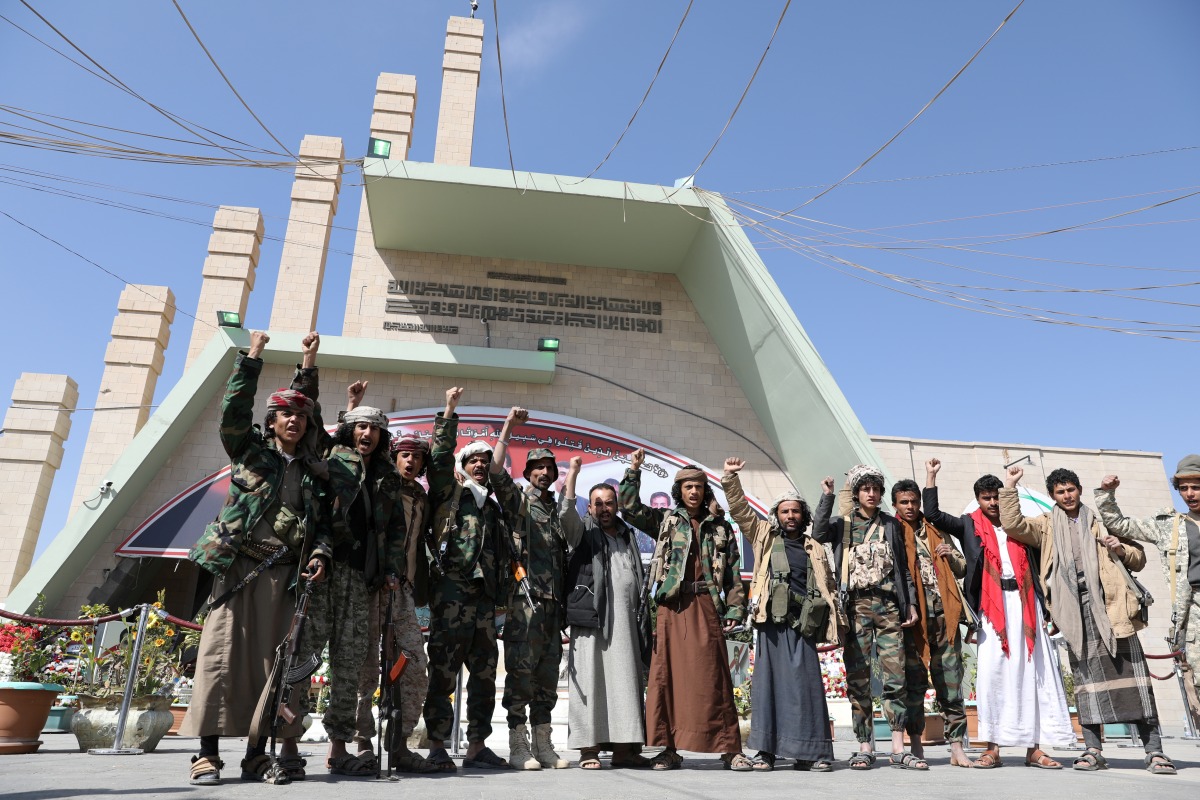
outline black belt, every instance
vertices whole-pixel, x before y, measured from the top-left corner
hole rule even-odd
[[[1015,578],[1002,577],[1000,581],[1000,586],[1003,591],[1019,591],[1019,584],[1017,579]]]
[[[707,594],[709,585],[707,581],[695,581],[681,582],[679,586],[679,592],[681,596],[701,594]]]

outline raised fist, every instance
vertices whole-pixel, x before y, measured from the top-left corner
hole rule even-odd
[[[301,342],[303,353],[308,354],[315,355],[319,348],[320,340],[320,336],[316,331],[312,331],[303,337]]]
[[[446,390],[446,407],[452,411],[455,409],[465,390],[463,387],[452,387]]]
[[[1102,480],[1100,486],[1101,489],[1107,492],[1114,492],[1119,487],[1120,483],[1119,477],[1115,475],[1107,475]]]
[[[645,452],[643,448],[637,448],[630,456],[630,468],[634,470],[640,470],[644,462],[645,456]]]
[[[259,358],[266,345],[271,340],[267,333],[260,331],[253,331],[251,334],[251,343],[248,355],[253,358]]]
[[[570,458],[568,471],[571,473],[577,473],[581,470],[582,464],[582,458],[579,456],[574,456]]]
[[[835,483],[832,476],[827,476],[822,479],[821,484],[822,492],[827,495],[833,495],[835,492]]]
[[[1015,488],[1023,476],[1024,470],[1020,466],[1014,465],[1008,467],[1004,482],[1006,488]]]
[[[527,409],[517,406],[513,406],[510,411],[508,417],[515,424],[523,424],[529,420],[529,413]]]
[[[941,463],[939,459],[935,458],[929,458],[926,462],[927,475],[936,476],[941,468]]]
[[[347,409],[352,410],[361,405],[364,395],[370,381],[364,381],[360,379],[351,384],[347,388]]]
[[[724,463],[724,469],[727,474],[737,474],[745,465],[745,460],[735,457],[728,457]]]

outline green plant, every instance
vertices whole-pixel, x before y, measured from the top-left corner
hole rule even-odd
[[[733,689],[735,707],[739,717],[744,718],[749,718],[752,710],[751,699],[751,681],[748,680],[739,686]]]
[[[90,681],[87,687],[88,693],[98,696],[106,696],[123,693],[131,673],[135,672],[133,691],[134,695],[170,694],[177,679],[182,676],[180,660],[186,635],[180,633],[162,615],[165,591],[160,589],[151,610],[140,649],[136,671],[132,669],[133,655],[137,639],[137,623],[124,621],[125,629],[118,644],[98,652],[92,651],[87,654]],[[81,616],[102,616],[109,612],[105,605],[82,607]]]

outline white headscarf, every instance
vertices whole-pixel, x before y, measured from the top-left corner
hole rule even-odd
[[[460,451],[455,454],[455,472],[463,478],[463,485],[470,490],[478,508],[482,509],[490,492],[490,488],[475,481],[471,475],[467,473],[463,467],[464,462],[472,456],[483,453],[493,454],[492,447],[482,440],[476,440],[463,447]]]

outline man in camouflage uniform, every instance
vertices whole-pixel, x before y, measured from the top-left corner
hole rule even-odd
[[[367,406],[359,406],[345,413],[334,437],[328,460],[334,513],[334,549],[330,580],[312,599],[309,622],[304,631],[304,652],[320,652],[329,644],[330,696],[323,723],[331,744],[326,764],[332,774],[360,777],[374,777],[379,768],[369,747],[352,757],[345,747],[357,734],[359,673],[370,652],[379,646],[370,636],[372,601],[386,584],[390,590],[398,586],[405,534],[403,508],[400,498],[401,477],[390,459],[388,420],[381,410]]]
[[[219,438],[231,461],[231,486],[223,509],[190,552],[188,557],[217,577],[208,602],[210,608],[198,650],[193,698],[181,730],[200,739],[200,753],[192,759],[190,782],[198,786],[220,784],[219,736],[252,736],[240,768],[243,779],[282,784],[304,777],[304,760],[298,756],[296,739],[301,732],[299,722],[278,729],[284,740],[279,760],[274,764],[266,753],[266,737],[257,736],[254,712],[267,691],[276,649],[288,632],[295,610],[297,584],[303,570],[316,584],[324,580],[332,551],[325,467],[318,458],[312,399],[294,390],[277,390],[268,400],[264,435],[253,423],[254,401],[263,364],[261,355],[270,338],[263,332],[252,332],[250,350],[238,355],[221,405]],[[315,331],[303,337],[304,369],[312,371],[315,386],[315,360],[319,339]],[[291,692],[297,711],[306,684]]]
[[[492,455],[491,446],[476,440],[455,454],[458,418],[455,410],[464,390],[456,386],[447,391],[445,410],[436,418],[429,472],[430,497],[434,512],[434,527],[444,574],[433,583],[430,606],[429,691],[423,711],[431,747],[429,760],[445,772],[457,769],[443,744],[451,734],[453,711],[451,699],[459,669],[465,664],[467,671],[468,750],[462,766],[489,769],[509,769],[508,763],[485,746],[495,702],[495,682],[498,654],[495,625],[496,600],[503,597],[508,584],[501,566],[507,559],[502,509],[489,497],[488,470]]]
[[[921,489],[914,480],[906,479],[895,483],[891,490],[892,506],[904,540],[910,575],[914,578],[918,623],[905,630],[906,730],[910,737],[912,754],[919,760],[924,760],[922,737],[925,727],[925,694],[932,683],[944,721],[945,735],[950,744],[952,766],[970,767],[973,763],[964,751],[967,729],[962,689],[963,665],[959,625],[963,612],[962,594],[956,582],[965,575],[966,562],[964,557],[921,512]]]
[[[850,627],[843,638],[848,697],[851,702],[854,730],[861,748],[850,760],[850,768],[864,771],[874,765],[873,706],[871,681],[873,649],[882,684],[882,707],[892,733],[892,765],[907,769],[928,770],[926,762],[904,751],[903,743],[906,715],[904,639],[902,629],[916,624],[915,588],[909,570],[904,542],[895,519],[880,509],[884,485],[883,473],[874,467],[859,465],[849,471],[843,505],[846,513],[831,520],[835,496],[833,477],[822,480],[822,496],[815,514],[813,537],[819,542],[833,544],[839,591]]]
[[[1171,650],[1184,650],[1184,660],[1180,663],[1194,730],[1200,730],[1200,701],[1197,696],[1200,685],[1200,589],[1200,455],[1193,454],[1184,457],[1178,464],[1171,482],[1188,508],[1186,515],[1168,507],[1147,518],[1131,518],[1124,515],[1117,503],[1115,493],[1121,482],[1117,475],[1107,475],[1094,493],[1096,507],[1106,528],[1112,534],[1155,544],[1160,552],[1164,571],[1171,593]]]
[[[631,454],[629,466],[620,484],[619,500],[627,522],[658,535],[650,576],[654,600],[657,606],[655,647],[651,657],[646,706],[646,744],[666,748],[654,761],[655,770],[679,769],[683,761],[677,750],[720,753],[726,769],[749,772],[751,764],[742,751],[724,633],[739,624],[745,615],[745,596],[738,571],[739,551],[731,525],[710,511],[713,494],[705,473],[694,465],[686,465],[676,474],[671,496],[677,505],[671,509],[656,509],[642,504],[640,497],[640,472],[646,454],[640,449]]]
[[[566,563],[566,542],[552,490],[559,472],[553,451],[541,447],[528,451],[523,476],[530,484],[522,491],[503,467],[512,429],[528,420],[528,411],[514,406],[504,422],[490,467],[490,480],[504,512],[516,548],[527,574],[535,605],[533,609],[515,582],[508,599],[508,611],[504,630],[506,679],[503,700],[510,732],[510,764],[516,769],[567,768],[570,762],[560,758],[551,745],[551,714],[557,700],[557,685],[562,655],[563,585]],[[533,723],[532,749],[527,720]]]

